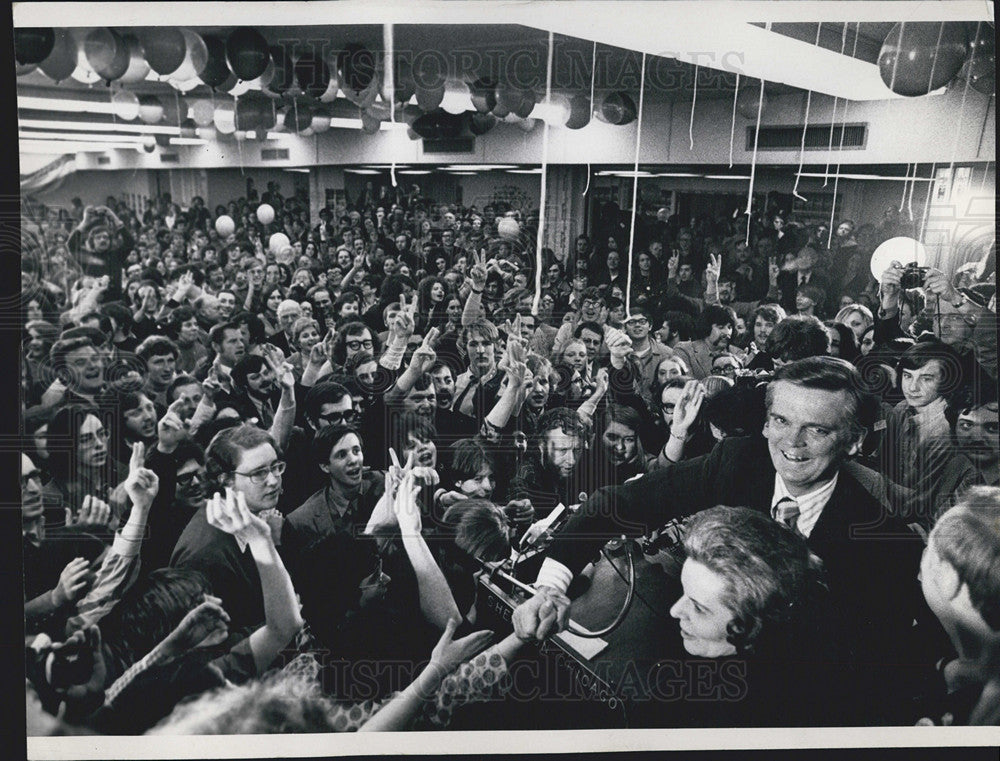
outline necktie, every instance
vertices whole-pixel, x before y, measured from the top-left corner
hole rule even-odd
[[[781,499],[773,509],[773,518],[783,525],[793,530],[796,530],[796,523],[800,514],[800,510],[797,502],[793,499],[785,497]]]

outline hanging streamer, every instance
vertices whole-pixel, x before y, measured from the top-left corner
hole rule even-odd
[[[532,307],[532,313],[537,317],[541,298],[543,261],[543,245],[546,201],[547,193],[547,170],[550,126],[548,120],[543,119],[543,136],[540,197],[538,227],[536,239],[536,257],[535,292]],[[553,61],[554,49],[554,33],[550,31],[548,37],[548,48],[546,78],[546,88],[545,103],[551,103]]]
[[[729,168],[732,168],[733,164],[733,155],[735,128],[735,124],[740,76],[737,71],[736,78],[736,82],[734,91],[732,113],[731,130],[729,152]]]
[[[914,163],[913,177],[910,183],[910,190],[907,204],[908,216],[911,223],[913,220],[913,197],[916,185],[917,173],[918,164]]]
[[[793,196],[807,203],[807,199],[798,193],[798,185],[800,181],[804,160],[804,149],[806,137],[806,131],[808,127],[811,104],[811,96],[812,92],[811,89],[807,91],[807,98],[805,110],[805,115],[800,147],[799,163],[795,181],[792,192]],[[822,26],[822,21],[818,24],[816,37],[814,45],[818,46],[819,44]]]
[[[824,175],[824,182],[823,187],[827,187],[830,165],[830,154],[832,153],[834,129],[836,121],[836,113],[839,98],[835,96],[832,109],[827,159]],[[840,55],[843,56],[846,48],[846,36],[848,25],[846,21],[842,31],[842,42],[840,51]]]
[[[924,243],[924,237],[928,220],[933,190],[935,183],[936,162],[931,164],[930,176],[925,201],[925,205],[920,228],[919,237],[920,242]]]
[[[693,131],[693,126],[695,111],[697,97],[698,83],[698,72],[699,68],[696,62],[694,73],[693,92],[693,96],[689,121],[689,151],[693,149],[694,144]]]
[[[395,101],[393,60],[394,54],[394,27],[392,23],[383,24],[383,38],[385,53],[383,91],[389,95],[390,117],[390,122],[395,124]],[[390,166],[390,177],[392,188],[397,186],[395,153]]]
[[[592,57],[592,78],[590,92],[590,100],[591,118],[593,111],[593,101],[595,88],[596,76],[597,41],[594,42]],[[589,190],[591,179],[590,163],[588,161],[587,166],[587,182],[582,195],[585,196]]]
[[[839,186],[839,176],[841,168],[841,161],[845,132],[845,128],[850,101],[845,99],[843,112],[841,116],[841,123],[842,121],[840,140],[838,150],[838,158],[836,170],[835,182],[833,190],[833,202],[831,206],[831,219],[829,225],[828,248],[832,239],[834,219],[834,215],[836,207],[836,199]],[[852,52],[852,57],[856,56],[857,49],[859,22],[855,32],[854,46]],[[846,24],[845,26],[844,36],[846,37]]]
[[[764,89],[764,80],[760,79],[760,91],[756,124],[754,139],[754,143],[751,166],[751,172],[749,185],[747,206],[745,214],[747,215],[747,228],[745,244],[749,246],[750,230],[752,222],[752,201],[755,176],[759,134],[762,112]],[[767,26],[770,27],[770,21]]]
[[[633,197],[628,262],[627,277],[625,297],[626,301],[625,305],[626,317],[631,316],[630,308],[632,275],[637,211],[639,206],[638,187],[638,172],[640,152],[642,121],[646,64],[646,52],[642,54],[640,86],[637,119],[636,141],[633,178]]]
[[[905,204],[907,193],[907,184],[909,180],[910,172],[910,165],[911,164],[907,163],[906,172],[904,176],[904,180],[903,189],[901,200],[898,211],[902,212]]]
[[[955,132],[955,139],[953,145],[949,167],[949,182],[953,182],[954,168],[956,155],[964,119],[967,97],[971,81],[971,77],[966,77],[961,103],[959,116]],[[975,46],[977,49],[980,38],[981,22],[977,22],[975,41]]]
[[[995,93],[991,93],[987,102],[987,105],[984,114],[980,137],[977,146],[977,157],[981,153],[983,140],[985,133],[989,117],[991,107],[994,102]]]
[[[987,182],[990,176],[989,167],[991,162],[987,161],[984,169],[983,178],[981,182],[980,188],[980,192],[984,192],[986,188]]]

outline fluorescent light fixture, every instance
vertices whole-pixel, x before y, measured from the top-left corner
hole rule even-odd
[[[43,140],[89,142],[99,143],[122,142],[141,144],[145,138],[141,136],[100,134],[80,133],[67,133],[22,131],[18,135],[20,140]]]
[[[133,143],[90,143],[86,142],[26,140],[20,143],[19,150],[26,153],[65,153],[88,152],[104,152],[110,149],[141,149],[141,145]]]
[[[376,169],[391,169],[395,167],[398,170],[403,169],[407,169],[410,165],[402,164],[398,164],[394,165],[390,164],[369,164],[364,166],[365,168]]]
[[[746,176],[740,175],[703,175],[707,179],[732,180],[749,180],[751,176],[747,175]]]
[[[597,176],[605,176],[628,177],[634,178],[637,177],[643,178],[656,176],[649,172],[641,170],[637,172],[629,170],[607,170],[596,172]]]
[[[19,127],[24,127],[46,129],[58,129],[70,131],[117,132],[128,132],[146,134],[160,134],[177,135],[180,128],[175,126],[165,126],[125,123],[59,121],[43,119],[19,119]]]
[[[434,172],[431,170],[425,170],[410,169],[406,170],[399,170],[397,174],[410,175],[428,175]]]
[[[519,174],[541,174],[542,172],[541,168],[534,168],[530,169],[512,169],[504,170],[508,173]]]
[[[88,113],[96,113],[111,114],[115,113],[114,106],[110,101],[76,100],[18,95],[17,100],[17,107],[23,109],[29,109],[59,112]]]
[[[175,137],[171,137],[168,142],[172,145],[206,145],[209,141],[199,138]]]
[[[382,173],[378,170],[358,168],[348,168],[343,171],[350,173],[364,175],[378,175]]]
[[[681,172],[661,172],[651,175],[655,177],[678,178],[693,178],[702,177],[702,174]]]
[[[875,180],[905,182],[912,182],[916,181],[925,182],[934,182],[936,178],[929,178],[898,176],[886,176],[870,174],[858,174],[844,173],[840,174],[808,173],[797,173],[801,177],[806,177],[830,179]]]
[[[445,170],[449,173],[455,176],[475,176],[479,173],[476,172],[462,171],[449,170]]]
[[[472,171],[483,171],[507,169],[517,169],[519,165],[503,164],[452,164],[444,167],[445,170]]]
[[[284,168],[283,171],[289,172],[304,173],[308,174],[310,170],[307,168]]]

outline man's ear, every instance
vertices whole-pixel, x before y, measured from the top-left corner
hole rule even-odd
[[[863,428],[860,433],[849,433],[845,448],[846,457],[852,457],[858,454],[860,451],[868,432],[866,428]]]
[[[330,468],[329,464],[327,463],[319,463],[319,468],[325,473],[329,474]]]

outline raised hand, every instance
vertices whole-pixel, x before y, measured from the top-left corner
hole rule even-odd
[[[203,394],[207,397],[209,401],[214,401],[219,393],[223,390],[216,366],[214,364],[210,367],[205,380],[202,384]]]
[[[671,427],[671,432],[674,436],[683,440],[694,423],[705,397],[705,389],[699,381],[691,380],[686,383],[674,411],[673,420]]]
[[[73,516],[71,511],[67,508],[67,525],[92,526],[107,526],[112,520],[112,511],[108,503],[92,495],[85,495],[79,513]]]
[[[353,269],[358,270],[362,269],[364,267],[365,259],[365,254],[359,254],[354,257],[353,264]]]
[[[775,257],[771,257],[769,260],[768,270],[769,278],[769,283],[772,285],[777,285],[778,276],[781,270]]]
[[[473,252],[473,264],[470,270],[469,275],[472,282],[473,289],[477,291],[482,291],[485,287],[488,275],[488,270],[486,264],[486,253],[484,249],[477,253]]]
[[[512,619],[516,636],[523,641],[540,641],[565,628],[569,618],[570,601],[566,596],[549,587],[541,587],[534,596],[515,608]]]
[[[622,331],[612,327],[606,326],[605,331],[605,341],[611,356],[612,360],[618,360],[623,361],[632,351],[632,343],[630,338]]]
[[[141,442],[136,442],[133,446],[129,466],[129,473],[124,483],[125,490],[134,505],[138,508],[149,507],[152,503],[158,491],[158,475],[144,466],[145,445]]]
[[[188,423],[180,416],[185,404],[184,400],[178,399],[172,403],[157,425],[158,435],[158,441],[162,449],[173,451],[181,441],[188,437]]]
[[[416,475],[413,468],[405,469],[392,503],[392,510],[398,525],[403,536],[414,536],[420,533],[422,526],[420,508],[417,502],[417,496],[420,490],[416,482]]]
[[[77,600],[84,592],[88,584],[87,576],[90,564],[85,558],[75,558],[68,563],[61,573],[57,584],[51,592],[52,602],[58,607]]]
[[[706,279],[708,284],[717,283],[721,275],[722,263],[722,254],[717,255],[709,253],[709,257],[710,261],[706,268]]]
[[[594,394],[598,394],[602,397],[606,394],[609,387],[609,376],[607,368],[602,367],[596,372],[594,377],[595,385]]]
[[[225,498],[217,491],[206,504],[206,517],[210,525],[241,540],[249,542],[255,539],[271,541],[271,531],[266,521],[255,515],[247,507],[245,497],[242,492],[227,487]]]
[[[185,653],[195,648],[210,647],[225,641],[228,635],[229,616],[222,606],[219,598],[206,595],[205,600],[187,614],[167,638],[167,643],[174,652]]]
[[[668,277],[672,279],[676,277],[679,268],[680,258],[679,252],[675,251],[668,259],[667,266],[668,264]]]
[[[893,261],[887,269],[883,273],[881,279],[881,291],[886,294],[899,292],[901,285],[901,278],[904,270],[901,264],[897,261]]]
[[[489,630],[484,630],[473,633],[457,640],[453,640],[453,636],[458,624],[457,619],[452,618],[448,622],[442,635],[432,651],[430,663],[438,667],[446,672],[450,672],[476,655],[488,645],[495,634]]]
[[[104,700],[104,686],[107,679],[107,669],[102,650],[100,630],[95,623],[84,629],[78,630],[64,642],[52,645],[51,665],[48,670],[51,675],[51,686],[66,699],[66,711],[62,717],[71,722],[77,722],[100,707]]]
[[[327,359],[325,342],[321,341],[313,345],[310,351],[308,359],[309,363],[320,367]]]

